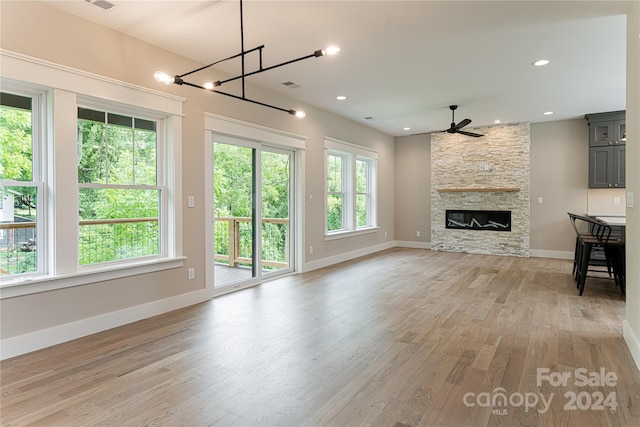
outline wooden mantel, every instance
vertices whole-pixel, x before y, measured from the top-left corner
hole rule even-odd
[[[516,192],[520,191],[520,188],[514,187],[482,187],[478,188],[440,188],[436,190],[441,193],[446,192]]]

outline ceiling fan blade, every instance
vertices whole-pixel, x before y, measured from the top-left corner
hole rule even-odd
[[[466,126],[472,122],[470,119],[464,119],[455,126],[455,128],[460,129]]]
[[[471,132],[464,131],[460,130],[458,130],[457,133],[458,133],[469,136],[474,137],[480,137],[484,136],[484,135]]]

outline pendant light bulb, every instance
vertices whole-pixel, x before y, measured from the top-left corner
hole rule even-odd
[[[332,56],[337,55],[340,51],[340,47],[337,45],[332,45],[322,50],[323,55]]]
[[[174,77],[173,77],[166,73],[161,71],[157,71],[154,73],[154,77],[156,81],[163,83],[167,85],[174,83]]]

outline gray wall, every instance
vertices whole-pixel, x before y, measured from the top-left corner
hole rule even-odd
[[[588,177],[588,130],[586,120],[582,119],[540,123],[531,125],[531,248],[535,250],[558,251],[574,251],[575,234],[569,223],[567,212],[583,214],[587,212]],[[538,197],[543,197],[543,204],[538,204]]]
[[[395,173],[395,239],[402,242],[415,242],[423,245],[431,241],[431,202],[430,198],[431,178],[431,158],[430,143],[431,135],[425,135],[401,137],[396,138],[395,149],[396,168]],[[416,237],[417,230],[421,232],[421,237]]]
[[[637,364],[640,368],[640,303],[640,238],[640,175],[640,113],[640,51],[640,2],[634,0],[628,13],[627,28],[627,142],[626,154],[627,158],[626,181],[626,191],[634,194],[634,206],[626,209],[627,225],[627,254],[627,292],[626,296],[627,308],[627,317],[624,330],[626,340]]]
[[[568,221],[567,212],[585,213],[587,209],[588,179],[588,134],[585,119],[571,120],[531,124],[531,145],[530,150],[531,166],[531,247],[533,254],[556,255],[555,252],[573,252],[574,234]],[[424,233],[428,238],[415,238],[415,231],[430,223],[430,195],[429,191],[431,164],[429,135],[424,136],[402,137],[396,138],[396,240],[414,242],[430,241],[430,234]],[[537,204],[537,197],[543,197],[543,204]]]

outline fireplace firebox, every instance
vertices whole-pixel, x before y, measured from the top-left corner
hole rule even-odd
[[[446,210],[445,223],[446,228],[451,229],[477,230],[488,231],[511,231],[511,211],[483,210]]]

